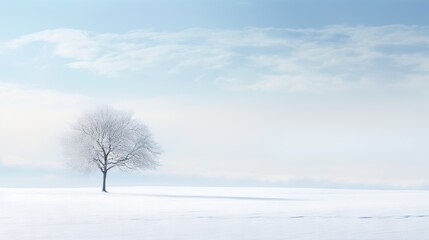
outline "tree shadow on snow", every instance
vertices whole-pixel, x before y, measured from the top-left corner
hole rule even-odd
[[[236,200],[242,200],[263,201],[303,201],[304,199],[283,198],[267,197],[257,197],[235,196],[221,196],[199,195],[188,195],[166,194],[150,194],[130,193],[118,193],[116,194],[127,195],[141,196],[152,197],[173,198],[195,199],[215,199]]]

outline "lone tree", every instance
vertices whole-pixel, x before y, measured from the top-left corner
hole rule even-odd
[[[89,170],[97,168],[101,171],[103,178],[102,191],[106,193],[106,181],[108,171],[116,167],[122,170],[135,169],[155,169],[158,165],[157,158],[161,154],[160,147],[153,139],[148,129],[143,123],[132,117],[131,114],[106,107],[104,108],[99,108],[92,112],[88,112],[81,117],[72,128],[70,133],[66,136],[65,143],[65,148],[66,152],[70,157],[70,165],[75,168]]]

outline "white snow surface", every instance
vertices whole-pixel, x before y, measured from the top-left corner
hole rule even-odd
[[[61,189],[32,189],[0,188],[0,239],[9,240],[34,240],[93,239],[114,240],[118,239],[132,240],[136,239],[185,240],[199,239],[204,240],[237,240],[244,239],[283,240],[288,239],[301,240],[369,240],[373,239],[400,240],[408,239],[417,240],[429,240],[429,191],[339,190],[311,189],[263,188],[166,187],[112,187],[107,194],[95,188]]]

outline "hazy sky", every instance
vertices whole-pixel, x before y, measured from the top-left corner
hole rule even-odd
[[[99,175],[84,176],[65,168],[60,141],[63,134],[83,110],[106,104],[129,111],[148,125],[165,152],[158,171],[130,174],[112,173],[112,184],[268,185],[317,187],[321,186],[344,187],[352,186],[429,188],[429,150],[427,141],[429,134],[429,1],[380,0],[348,1],[259,1],[255,0],[231,1],[46,1],[0,1],[0,186],[85,186],[99,184]]]

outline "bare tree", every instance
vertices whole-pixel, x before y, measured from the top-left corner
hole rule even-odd
[[[106,192],[106,180],[108,171],[116,167],[122,170],[133,169],[155,169],[158,165],[157,159],[161,152],[159,146],[153,139],[147,127],[141,122],[133,118],[131,114],[105,107],[85,114],[80,118],[72,128],[70,133],[66,136],[65,147],[66,152],[70,157],[70,165],[76,168],[90,170],[97,167],[103,175],[103,180],[102,191]]]

